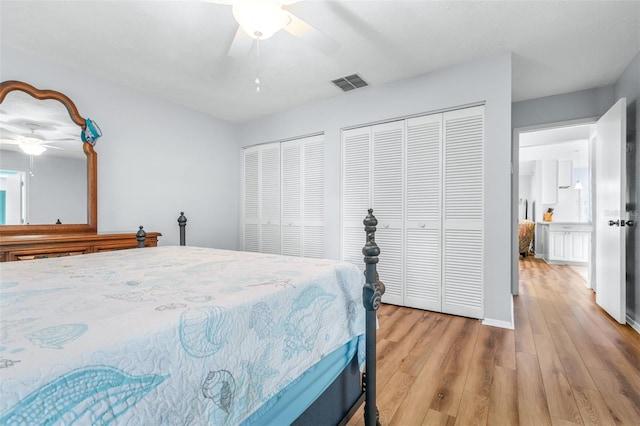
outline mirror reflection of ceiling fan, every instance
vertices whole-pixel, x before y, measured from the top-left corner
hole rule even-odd
[[[332,54],[340,47],[339,43],[289,11],[287,7],[301,0],[206,0],[211,3],[232,5],[234,17],[239,25],[232,43],[228,51],[228,56],[237,58],[248,54],[256,40],[261,41],[267,39],[280,30],[284,30],[311,46],[328,55]]]
[[[9,130],[5,128],[0,128],[0,144],[16,145],[26,154],[31,156],[42,154],[47,148],[58,149],[63,149],[52,144],[59,142],[73,140],[73,138],[69,138],[49,139],[36,132],[41,126],[36,123],[27,122],[22,125],[30,131],[27,133],[20,133]]]

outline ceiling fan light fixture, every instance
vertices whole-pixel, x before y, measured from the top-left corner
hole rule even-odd
[[[28,143],[20,143],[19,146],[24,153],[31,156],[34,155],[39,155],[43,153],[46,149],[45,147],[38,144]]]
[[[235,19],[246,33],[254,38],[263,40],[270,37],[285,26],[288,22],[288,17],[286,13],[276,1],[270,0],[239,0],[234,3],[232,11]]]

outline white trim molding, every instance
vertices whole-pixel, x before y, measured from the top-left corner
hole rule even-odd
[[[640,323],[636,321],[628,314],[626,316],[626,320],[627,324],[637,332],[640,334]]]

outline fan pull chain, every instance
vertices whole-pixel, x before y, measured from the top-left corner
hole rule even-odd
[[[30,177],[35,177],[34,172],[33,174],[34,162],[34,157],[33,155],[29,155],[30,159],[29,173]]]
[[[259,64],[260,65],[259,59],[260,38],[263,35],[259,32],[255,32],[256,38],[256,77],[255,81],[256,87],[256,92],[259,93],[260,91]]]

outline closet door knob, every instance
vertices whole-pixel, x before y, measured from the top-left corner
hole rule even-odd
[[[422,223],[424,224],[420,224],[420,228],[425,228],[426,226],[426,224]]]

